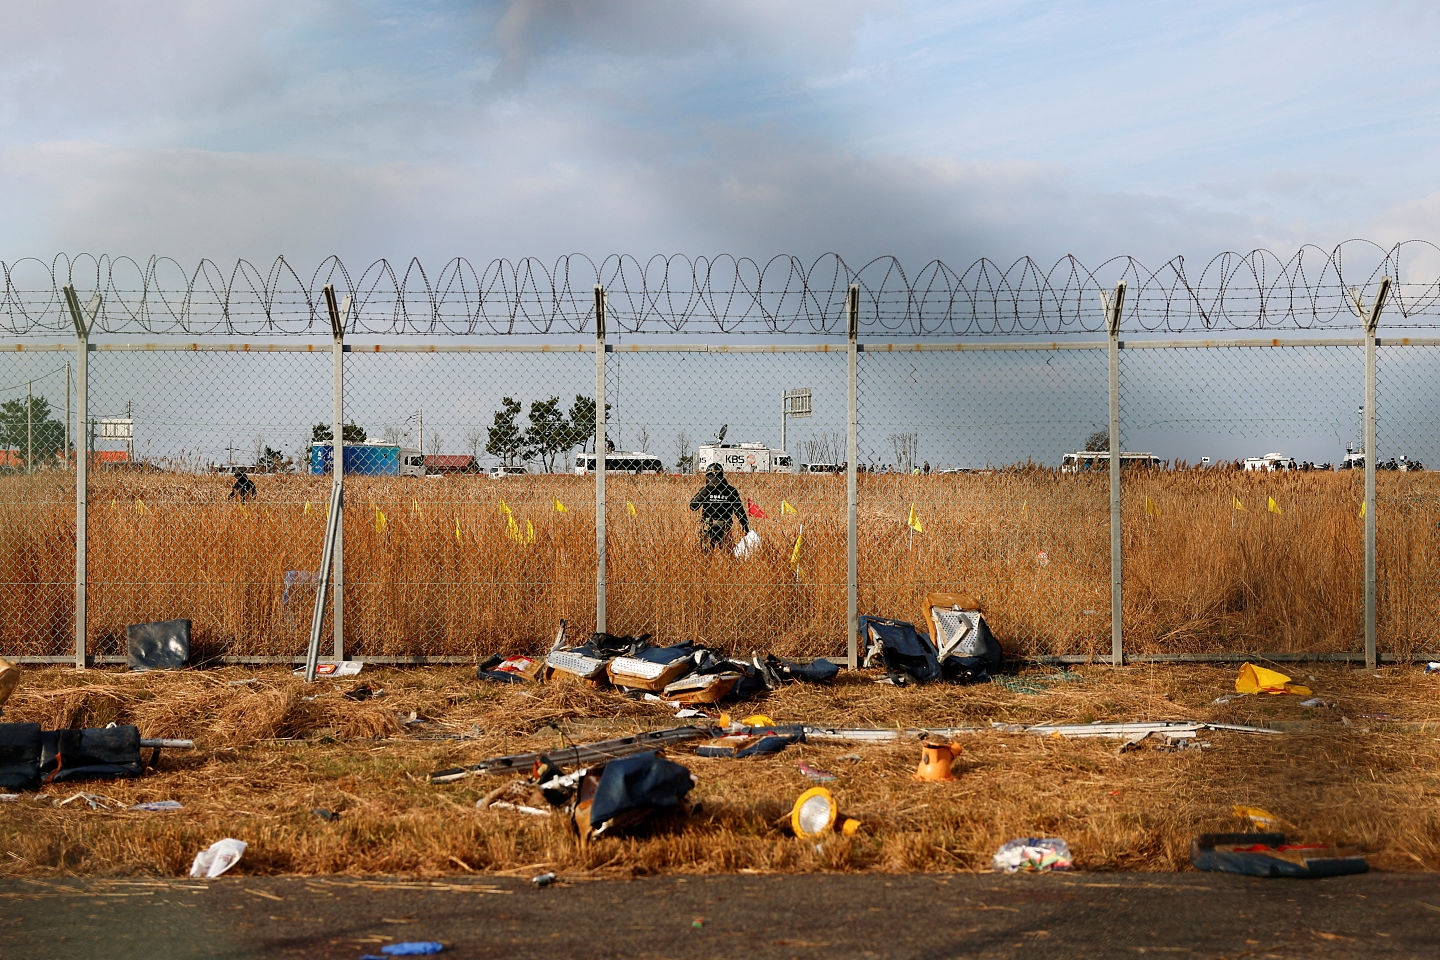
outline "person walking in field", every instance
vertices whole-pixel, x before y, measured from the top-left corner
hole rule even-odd
[[[730,532],[733,519],[738,519],[743,530],[748,534],[749,528],[746,507],[737,489],[725,479],[723,467],[718,463],[711,463],[705,470],[705,484],[694,496],[688,505],[692,511],[700,511],[702,543],[706,551],[712,551],[724,543]]]
[[[234,483],[228,499],[242,502],[253,501],[257,494],[257,489],[253,482],[246,474],[243,469],[236,467],[234,471]]]

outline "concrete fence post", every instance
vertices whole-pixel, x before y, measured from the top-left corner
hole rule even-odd
[[[1119,402],[1119,384],[1120,324],[1127,285],[1120,281],[1106,303],[1107,323],[1109,343],[1109,487],[1110,513],[1111,664],[1121,666],[1124,661],[1123,634],[1123,562],[1122,547],[1121,448]]]
[[[856,670],[859,662],[858,635],[858,371],[858,332],[859,288],[852,283],[847,292],[847,434],[846,479],[847,568],[847,667]]]
[[[332,509],[339,511],[334,533],[331,580],[333,603],[332,623],[334,634],[333,658],[338,662],[344,660],[344,500],[343,496],[344,478],[343,395],[344,331],[349,318],[351,299],[348,294],[338,306],[333,285],[328,284],[323,288],[332,331]]]
[[[76,456],[75,521],[75,570],[74,659],[77,670],[87,667],[88,521],[88,471],[90,455],[89,446],[85,439],[88,435],[88,367],[89,337],[102,303],[102,297],[97,292],[82,312],[73,285],[65,284],[63,292],[76,334],[76,383],[79,436],[85,448]]]
[[[1377,601],[1376,582],[1377,566],[1376,439],[1376,342],[1379,317],[1391,284],[1391,277],[1383,277],[1365,321],[1365,405],[1364,428],[1365,463],[1365,507],[1364,614],[1365,660],[1367,669],[1374,669],[1377,663]]]
[[[606,513],[606,416],[607,394],[606,371],[606,294],[602,286],[596,284],[594,288],[596,325],[595,356],[595,381],[596,385],[594,437],[595,451],[595,531],[597,558],[595,596],[596,632],[607,632]]]

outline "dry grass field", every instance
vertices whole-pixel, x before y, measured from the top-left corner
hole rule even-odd
[[[144,736],[193,736],[195,751],[168,751],[142,780],[52,785],[49,799],[0,803],[0,876],[177,876],[198,850],[227,835],[250,843],[237,874],[504,874],[528,877],[552,869],[566,878],[666,873],[985,870],[996,847],[1015,836],[1065,837],[1081,870],[1186,870],[1190,838],[1198,832],[1246,828],[1232,813],[1235,803],[1261,807],[1287,820],[1292,836],[1359,847],[1377,870],[1440,869],[1440,679],[1413,665],[1370,672],[1332,666],[1287,669],[1329,705],[1303,709],[1298,696],[1253,696],[1217,706],[1213,699],[1234,689],[1235,666],[1080,667],[1078,680],[1029,672],[1030,692],[995,685],[898,689],[873,683],[874,672],[843,674],[832,688],[791,686],[737,709],[761,711],[779,722],[896,726],[1185,719],[1294,726],[1283,737],[1209,731],[1210,749],[1165,753],[1149,747],[1118,755],[1119,741],[987,732],[964,735],[954,783],[916,782],[917,744],[798,743],[780,754],[739,760],[700,759],[689,744],[667,751],[696,775],[698,809],[688,817],[580,847],[563,820],[474,808],[475,801],[507,779],[497,774],[444,785],[425,782],[427,772],[490,757],[677,725],[667,709],[575,683],[518,687],[479,682],[463,667],[369,668],[356,679],[306,685],[283,670],[230,668],[162,674],[59,668],[27,669],[4,717],[58,727],[135,722]],[[865,822],[861,834],[816,845],[791,837],[784,825],[791,802],[811,784],[796,768],[801,760],[836,774],[832,789],[844,812]],[[52,804],[81,790],[104,796],[108,809]],[[185,806],[171,813],[127,812],[129,804],[169,799]],[[363,703],[342,696],[362,681],[385,694]],[[313,816],[315,807],[340,812],[335,823]]]
[[[350,479],[347,483],[345,553],[347,650],[353,655],[473,656],[544,648],[561,616],[578,636],[593,630],[595,554],[592,477],[462,477]],[[1212,470],[1128,474],[1124,494],[1125,626],[1127,651],[1138,653],[1217,651],[1352,652],[1360,650],[1363,568],[1360,473],[1250,474]],[[996,635],[1013,654],[1108,654],[1110,641],[1108,497],[1105,478],[1035,470],[929,477],[864,475],[859,488],[860,612],[915,620],[925,593],[946,588],[980,595]],[[299,655],[308,631],[314,590],[286,573],[315,569],[323,536],[327,478],[258,475],[259,500],[244,506],[226,502],[229,477],[100,472],[92,478],[89,543],[91,654],[121,654],[126,624],[179,617],[194,620],[196,655]],[[765,547],[747,562],[701,551],[688,501],[700,482],[690,477],[611,477],[608,484],[608,625],[613,633],[651,633],[663,641],[695,639],[739,652],[763,648],[794,656],[835,654],[845,649],[844,477],[760,476],[732,478],[768,517],[752,521]],[[0,477],[0,652],[16,655],[65,654],[71,646],[73,594],[73,474]],[[1380,475],[1380,631],[1382,651],[1403,656],[1426,652],[1440,624],[1439,480],[1429,474]],[[789,562],[803,523],[798,573]],[[906,524],[913,507],[921,532]]]

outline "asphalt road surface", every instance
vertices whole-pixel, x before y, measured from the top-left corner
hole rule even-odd
[[[1374,874],[1318,880],[1267,880],[1215,874],[1074,874],[1066,875],[876,875],[731,876],[564,882],[539,888],[524,880],[484,877],[431,882],[379,878],[227,877],[216,880],[0,880],[0,960],[184,960],[188,958],[359,958],[398,941],[439,940],[446,958],[738,958],[1039,958],[1064,957],[1363,958],[1440,957],[1440,875]]]

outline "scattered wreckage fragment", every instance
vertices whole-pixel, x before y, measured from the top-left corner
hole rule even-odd
[[[136,779],[143,774],[142,748],[151,748],[150,767],[158,763],[160,748],[193,747],[193,741],[142,738],[134,725],[43,731],[37,723],[0,724],[0,789],[36,790],[43,784],[90,780]]]

